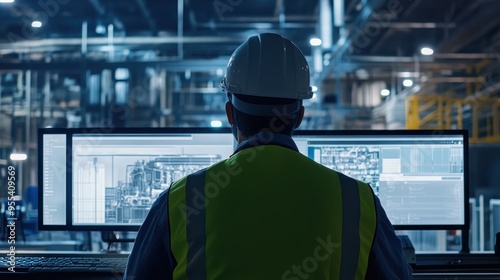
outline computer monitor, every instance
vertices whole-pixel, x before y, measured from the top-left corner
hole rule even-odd
[[[460,130],[358,130],[336,131],[315,131],[297,130],[293,137],[301,153],[329,168],[370,184],[374,192],[380,199],[382,205],[395,229],[413,229],[417,230],[430,229],[469,229],[468,204],[469,191],[468,180],[468,132]]]
[[[229,128],[125,128],[103,129],[96,128],[74,129],[39,129],[39,203],[39,229],[44,230],[85,230],[108,231],[134,231],[138,230],[158,195],[168,187],[175,180],[227,158],[233,153],[235,145],[234,138]]]

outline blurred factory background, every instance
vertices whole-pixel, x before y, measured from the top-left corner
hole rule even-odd
[[[470,132],[471,244],[472,250],[492,250],[492,232],[500,231],[500,19],[500,1],[494,0],[301,0],[212,0],[208,1],[178,0],[155,1],[151,0],[0,0],[0,180],[6,182],[6,169],[13,153],[25,160],[16,161],[20,171],[19,190],[22,195],[37,183],[37,129],[44,127],[194,127],[227,126],[224,110],[225,96],[218,87],[231,52],[248,37],[260,32],[277,32],[294,41],[309,59],[315,96],[305,103],[306,116],[301,129],[333,130],[350,129],[466,129]],[[453,233],[422,233],[418,250],[453,250]],[[0,197],[7,193],[4,183],[0,187]]]

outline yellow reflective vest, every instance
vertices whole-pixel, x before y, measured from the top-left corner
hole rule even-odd
[[[170,226],[171,250],[177,264],[173,272],[174,279],[206,280],[279,279],[297,280],[308,279],[364,279],[368,265],[368,260],[376,228],[376,215],[374,195],[370,186],[327,168],[291,149],[275,145],[265,145],[243,149],[227,159],[178,181],[171,186],[168,201]]]

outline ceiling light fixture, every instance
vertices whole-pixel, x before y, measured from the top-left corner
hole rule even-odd
[[[410,79],[406,79],[403,81],[403,85],[406,87],[411,87],[413,85],[413,81]]]
[[[215,120],[211,121],[211,127],[222,127],[222,122],[218,120]]]
[[[310,41],[311,46],[320,46],[322,44],[322,40],[318,38],[314,37],[316,38],[311,38]]]
[[[42,26],[42,22],[38,21],[33,21],[31,24],[32,27],[36,28],[40,28]]]
[[[434,52],[432,48],[427,47],[423,47],[421,50],[421,54],[424,55],[432,55]]]
[[[0,0],[0,3],[12,3],[15,1],[13,0]]]
[[[99,23],[96,27],[95,32],[98,34],[104,34],[106,33],[106,29],[104,25],[100,24]]]
[[[13,161],[23,161],[27,159],[27,155],[23,153],[13,153],[10,155],[10,159]]]
[[[380,93],[382,95],[380,96],[384,96],[385,97],[390,95],[390,91],[387,89],[382,89]]]

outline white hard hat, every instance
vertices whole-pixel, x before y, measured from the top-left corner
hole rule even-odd
[[[307,99],[311,98],[313,94],[310,85],[310,74],[308,64],[303,54],[295,44],[280,35],[273,33],[263,33],[249,38],[234,51],[228,62],[226,75],[221,82],[221,88],[226,92],[252,96],[295,99]]]

